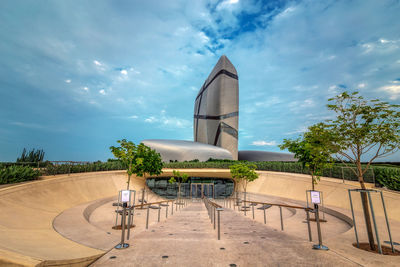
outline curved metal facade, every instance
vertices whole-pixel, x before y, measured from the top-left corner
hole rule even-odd
[[[298,161],[296,160],[298,159],[294,158],[294,154],[288,153],[271,152],[263,151],[239,151],[238,155],[239,159],[239,160],[256,161]]]
[[[194,141],[221,147],[230,151],[234,159],[238,160],[238,118],[239,104],[238,77],[236,69],[224,54],[219,60],[206,80],[200,90],[195,100],[194,113]]]
[[[188,161],[197,159],[200,161],[205,161],[210,158],[217,159],[232,159],[232,155],[228,150],[218,147],[210,145],[197,142],[178,140],[147,139],[142,141],[145,145],[150,147],[160,153],[161,157],[164,162],[175,161]]]

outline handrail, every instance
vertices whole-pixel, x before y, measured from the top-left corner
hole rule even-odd
[[[310,222],[309,216],[309,212],[315,212],[313,208],[307,207],[297,206],[285,204],[270,203],[264,202],[246,200],[242,200],[242,202],[256,204],[256,205],[260,204],[264,206],[266,205],[279,207],[280,215],[281,230],[283,231],[284,229],[283,216],[282,211],[282,207],[289,208],[300,209],[305,211],[306,212],[308,233],[309,237],[309,241],[312,241],[312,236]],[[236,202],[237,203],[238,198],[228,198],[228,203],[224,202],[224,206],[228,206],[227,205],[231,206],[231,200]],[[266,224],[266,208],[263,208],[264,218],[264,224]],[[252,207],[252,214],[253,220],[255,219],[254,208],[254,204]],[[244,211],[245,216],[248,207],[245,206],[243,207]],[[235,204],[233,206],[235,209]],[[238,209],[239,211],[239,206]]]
[[[255,201],[243,200],[241,201],[250,203],[266,205],[277,206],[289,208],[302,209],[304,209],[306,211],[313,211],[313,209],[308,207],[296,206],[284,204],[271,203],[261,202]]]

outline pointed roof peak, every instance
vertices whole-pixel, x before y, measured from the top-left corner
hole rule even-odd
[[[223,54],[219,59],[217,63],[214,68],[214,70],[216,69],[221,70],[219,69],[224,69],[231,72],[236,75],[237,75],[237,72],[235,68],[231,62],[225,54]]]

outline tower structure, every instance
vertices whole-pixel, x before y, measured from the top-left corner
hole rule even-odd
[[[222,55],[201,88],[195,100],[194,113],[194,141],[221,147],[231,152],[233,159],[238,160],[238,126],[239,104],[238,77],[236,69],[226,56]]]

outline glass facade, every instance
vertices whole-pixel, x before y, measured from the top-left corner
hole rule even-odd
[[[190,198],[199,198],[203,197],[214,198],[225,198],[231,196],[233,192],[234,187],[234,183],[232,179],[217,178],[209,177],[190,177],[187,182],[181,184],[181,197]],[[172,184],[168,182],[169,176],[164,178],[148,178],[146,181],[147,186],[155,193],[161,196],[166,198],[171,199],[177,198],[178,192],[178,184],[176,183]]]

